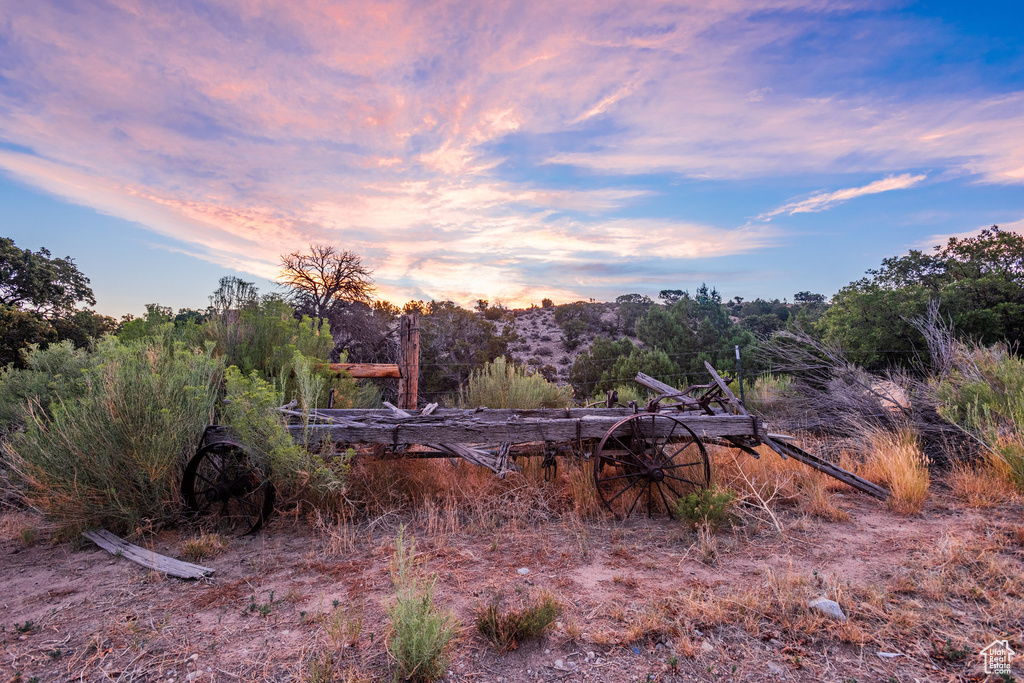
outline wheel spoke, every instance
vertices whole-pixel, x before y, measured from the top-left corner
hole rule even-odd
[[[669,516],[674,519],[674,515],[662,488],[660,482],[655,484],[657,486],[659,494],[665,506],[666,511]]]
[[[606,502],[610,507],[611,503],[635,485],[642,478],[637,475],[633,479],[630,484],[621,490],[610,499]]]
[[[246,511],[244,507],[240,506],[238,508],[239,510],[245,518],[250,529],[254,524],[250,516]],[[236,501],[241,501],[238,498],[233,496]]]
[[[666,474],[664,477],[674,479],[678,481],[693,485],[694,486],[700,488],[701,486],[700,484],[691,480],[679,477],[672,475]]]
[[[240,503],[258,511],[262,508],[260,506],[245,498],[235,495],[231,497]]]
[[[627,517],[631,515],[637,503],[642,496],[644,491],[642,486],[638,491],[637,495],[629,509],[629,510],[626,514]]]
[[[635,472],[633,473],[629,473],[627,474],[610,476],[601,478],[600,483],[603,483],[614,480],[628,478],[634,478],[640,476],[642,476]]]
[[[199,472],[197,471],[195,474],[196,477],[203,480],[205,482],[212,488],[216,486],[215,482],[212,481]]]
[[[675,464],[662,466],[661,469],[673,469],[683,467],[688,467],[700,465],[704,465],[703,460],[694,461],[694,462]]]
[[[223,478],[227,476],[220,461],[219,454],[208,453],[206,458],[203,459],[209,463],[212,468]]]
[[[682,498],[683,496],[672,486],[671,482],[667,481],[668,480],[663,480],[663,483],[671,490],[673,494],[675,494],[677,498]]]
[[[612,435],[612,439],[613,437],[625,451],[626,450],[629,454],[638,459],[637,455],[631,447],[622,442],[617,435]]]
[[[599,459],[608,461],[620,466],[627,467],[636,468],[639,464],[635,462],[630,462],[621,460],[612,456],[601,454]]]

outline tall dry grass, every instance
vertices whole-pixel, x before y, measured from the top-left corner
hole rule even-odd
[[[845,484],[792,459],[784,459],[765,445],[756,448],[761,457],[757,459],[730,449],[720,448],[708,449],[713,461],[712,473],[715,485],[727,487],[737,492],[745,510],[753,510],[758,516],[767,520],[780,532],[784,528],[776,513],[778,509],[794,507],[813,516],[830,521],[846,521],[850,516],[836,504],[834,492],[849,489]]]
[[[891,495],[887,502],[890,509],[896,513],[910,515],[919,513],[927,497],[930,481],[929,460],[922,450],[917,436],[907,428],[898,432],[875,431],[865,436],[869,445],[862,464],[858,467],[857,475],[887,487]]]

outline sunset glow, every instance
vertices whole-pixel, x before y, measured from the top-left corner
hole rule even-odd
[[[882,259],[945,235],[969,233],[994,222],[1018,230],[1024,219],[1024,74],[1017,5],[991,6],[992,21],[928,3],[789,0],[742,2],[276,2],[6,2],[0,27],[0,166],[3,232],[22,246],[73,256],[94,283],[101,313],[138,313],[150,299],[172,306],[201,306],[222,271],[266,281],[275,277],[279,255],[319,241],[357,252],[374,271],[381,296],[390,300],[487,298],[514,305],[693,287],[706,281],[727,295],[786,297],[806,288],[830,295]],[[104,237],[92,239],[70,220],[97,211]],[[125,260],[152,273],[153,287],[131,287]],[[171,255],[195,264],[188,277],[174,277]]]

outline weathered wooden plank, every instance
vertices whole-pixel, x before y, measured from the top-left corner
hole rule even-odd
[[[704,361],[705,366],[711,375],[714,381],[721,390],[724,396],[728,399],[725,404],[730,412],[746,415],[748,413],[746,409],[729,388],[727,383],[721,378],[714,368],[708,361]]]
[[[371,442],[405,444],[495,443],[501,442],[522,443],[534,441],[570,441],[579,438],[589,439],[602,437],[622,416],[584,416],[578,419],[521,419],[502,422],[478,420],[470,417],[442,419],[431,417],[398,419],[386,423],[355,427],[340,425],[310,425],[311,432],[327,435],[335,441],[353,443]],[[717,415],[713,416],[676,414],[672,415],[688,426],[700,437],[756,436],[754,419],[747,416]],[[302,426],[292,426],[291,431],[302,431]]]
[[[624,417],[634,413],[631,408],[570,408],[510,409],[493,409],[485,408],[471,409],[439,408],[427,413],[423,411],[419,413],[406,411],[415,416],[429,414],[438,418],[456,418],[469,417],[482,421],[504,422],[513,419],[531,418],[550,419],[577,419],[585,416]],[[334,417],[357,421],[379,419],[391,419],[395,414],[389,409],[317,409],[317,414],[322,417]]]
[[[383,401],[382,404],[387,408],[391,410],[395,417],[402,418],[410,418],[414,416],[410,413],[397,407],[387,401]]]
[[[640,372],[634,379],[638,384],[654,391],[659,394],[665,395],[670,394],[678,394],[679,390],[650,376]]]
[[[330,369],[334,371],[346,371],[356,378],[401,378],[400,366],[396,364],[377,364],[355,363],[330,363]]]
[[[419,348],[419,314],[415,312],[402,316],[400,323],[400,352],[399,363],[401,374],[401,378],[398,384],[398,403],[401,408],[409,410],[415,410],[418,404]]]
[[[198,579],[212,574],[214,570],[210,568],[174,559],[154,552],[129,543],[107,530],[99,530],[82,534],[101,548],[117,556],[121,556],[131,561],[151,569],[173,576],[185,579]]]

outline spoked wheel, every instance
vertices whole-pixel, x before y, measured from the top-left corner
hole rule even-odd
[[[219,528],[236,533],[251,533],[260,529],[273,511],[275,490],[269,479],[251,462],[243,449],[236,444],[225,442],[215,442],[201,448],[189,462],[184,471],[181,487],[182,497],[188,509],[199,515],[208,514],[216,517]]]
[[[607,508],[620,519],[627,517],[639,507],[645,507],[649,516],[658,513],[666,513],[673,518],[677,499],[693,491],[707,487],[710,482],[710,463],[704,446],[689,427],[672,416],[656,413],[640,413],[625,418],[614,425],[600,442],[594,454],[594,478],[598,493]]]

